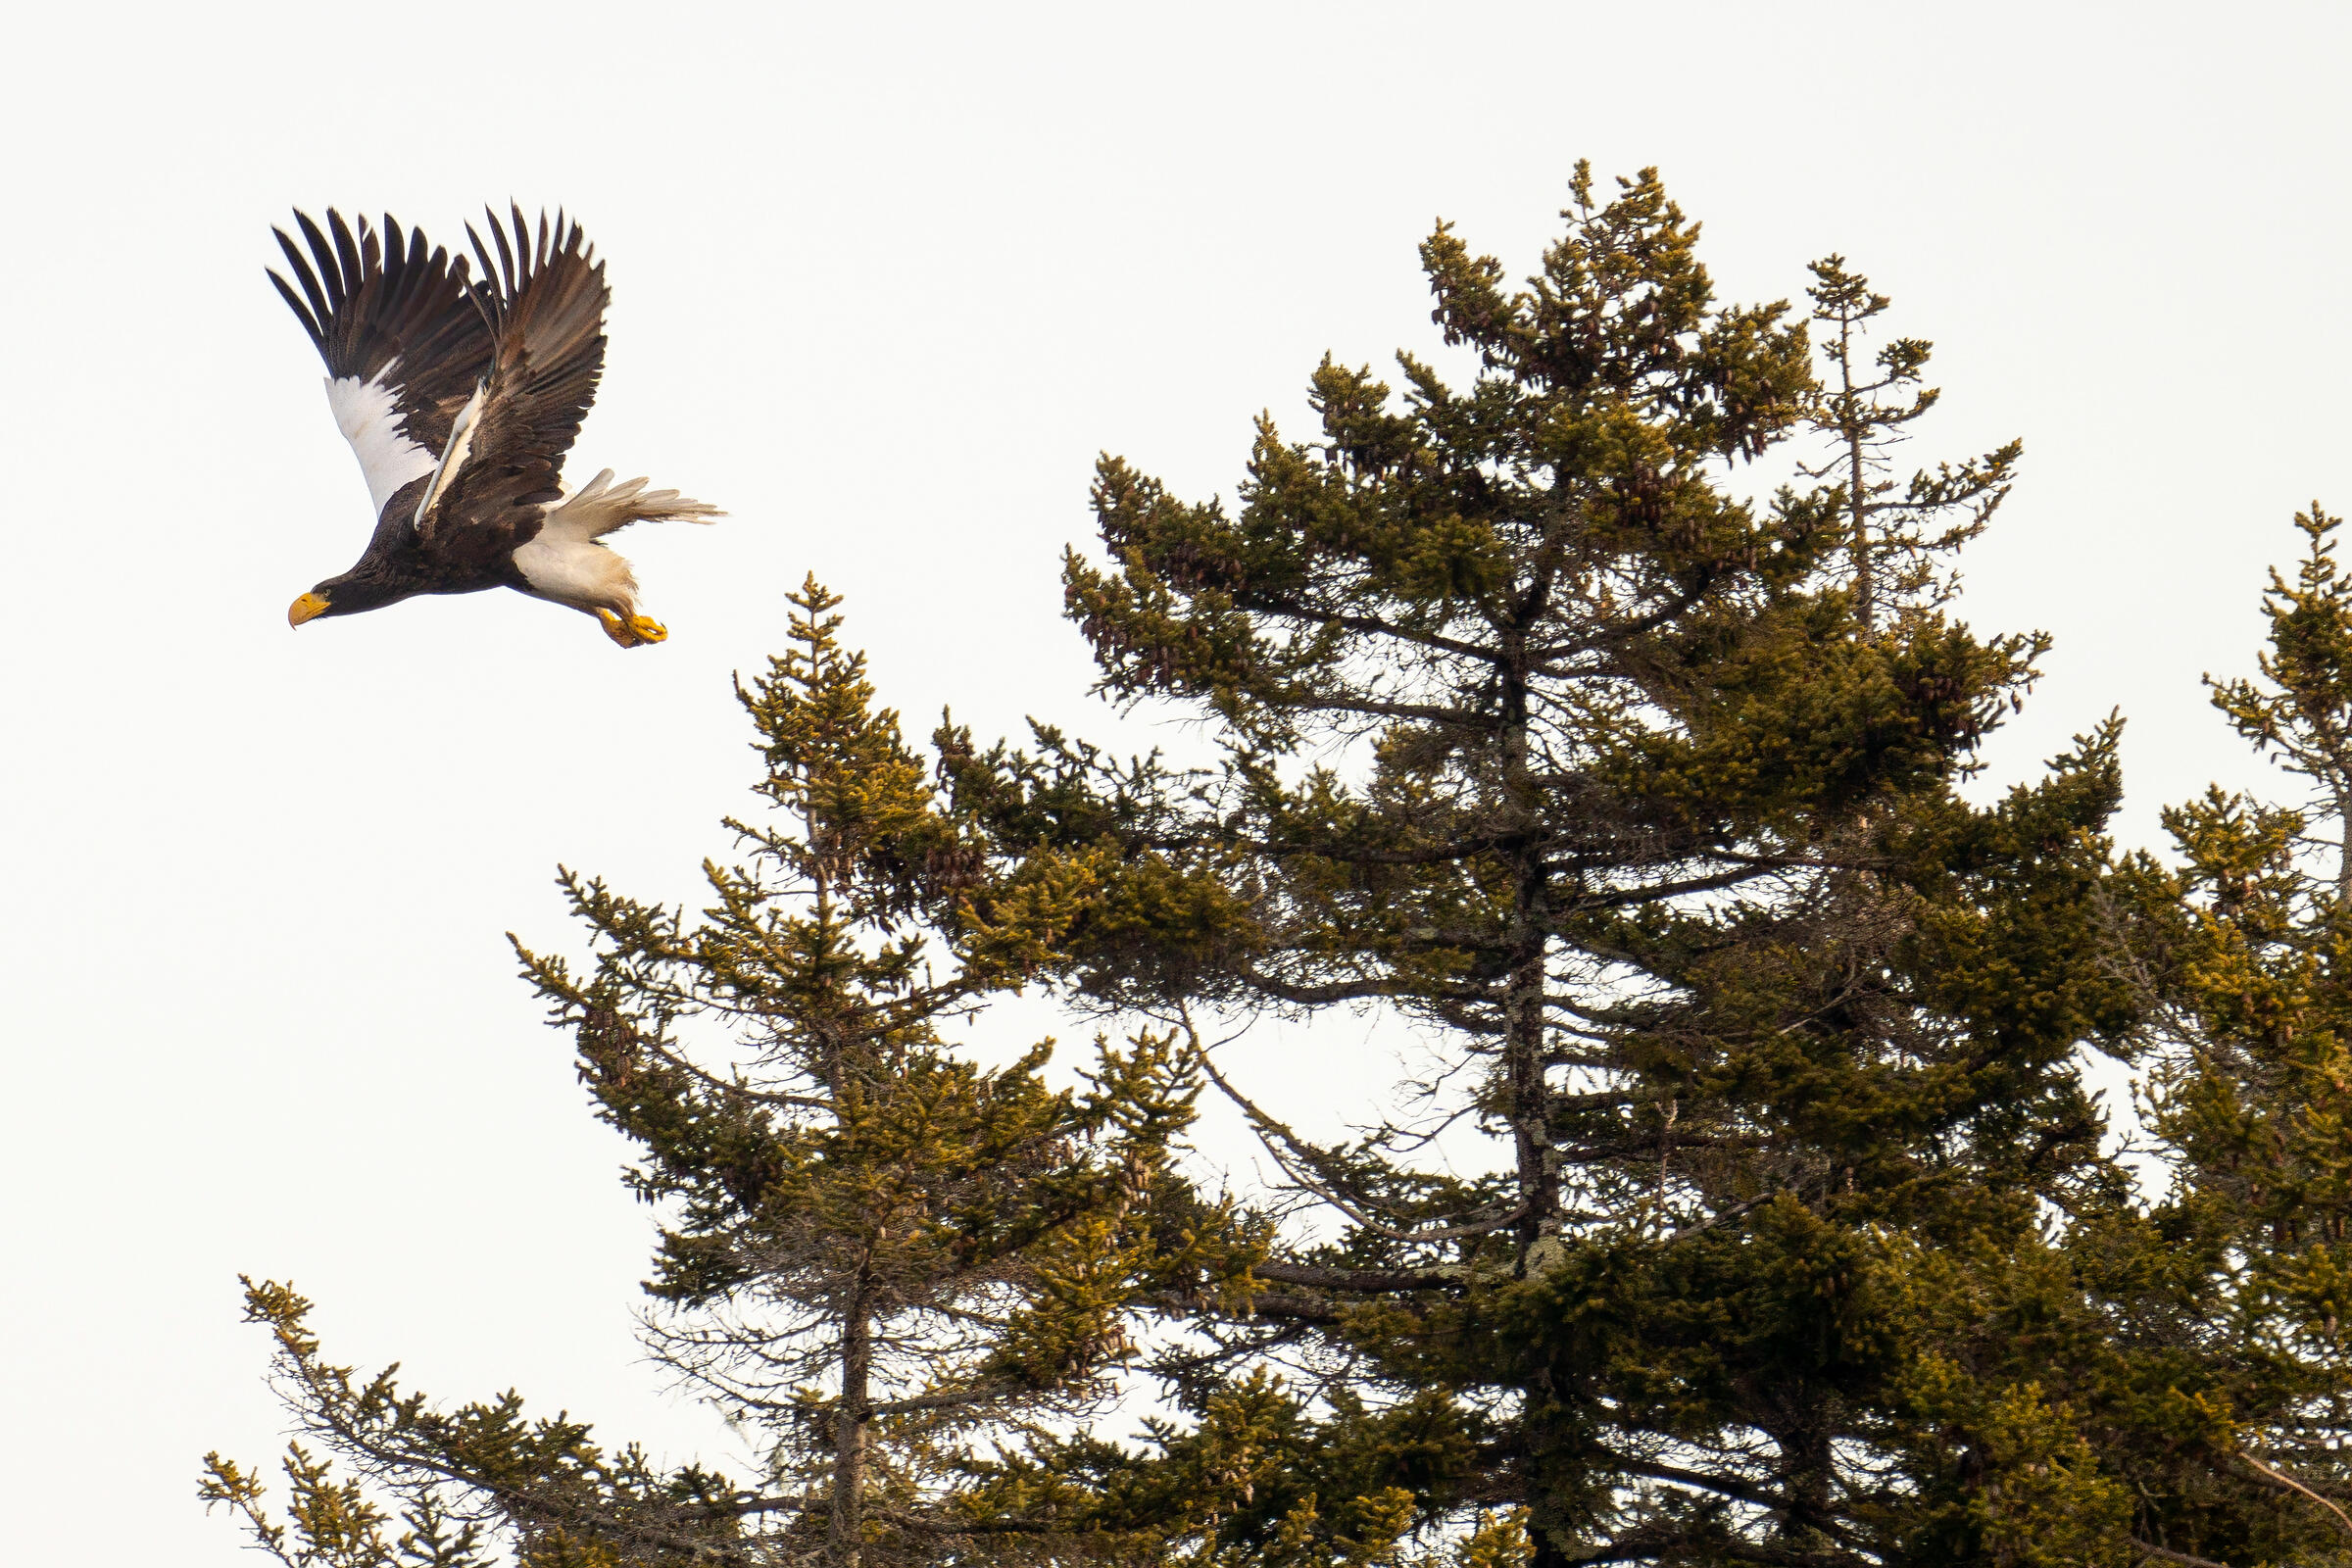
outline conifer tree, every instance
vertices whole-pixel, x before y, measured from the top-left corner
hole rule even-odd
[[[2214,790],[2165,815],[2181,857],[2176,871],[2142,858],[2141,959],[2167,1004],[2142,1090],[2146,1150],[2158,1159],[2164,1192],[2151,1205],[2125,1204],[2069,1239],[2077,1307],[2048,1317],[2075,1346],[2048,1381],[2073,1400],[2137,1504],[2136,1537],[2173,1561],[2352,1563],[2352,590],[2337,556],[2341,522],[2315,506],[2296,518],[2308,548],[2292,581],[2273,572],[2259,679],[2209,681],[2214,705],[2238,734],[2309,783],[2305,800],[2274,803]]]
[[[1826,460],[1801,466],[1807,477],[1837,481],[1824,501],[1841,516],[1857,615],[1866,628],[1875,624],[1882,606],[1913,602],[1935,585],[1936,560],[1980,534],[2012,486],[2022,444],[2014,441],[1983,457],[1915,472],[1901,489],[1888,473],[1887,454],[1911,424],[1936,407],[1941,391],[1918,385],[1934,345],[1920,338],[1897,338],[1879,346],[1867,369],[1862,360],[1871,326],[1892,304],[1835,254],[1812,264],[1811,311],[1825,370],[1808,420],[1834,443]]]
[[[2038,638],[1979,639],[1938,610],[1923,576],[1872,563],[1966,536],[2006,484],[2014,448],[1890,498],[1874,444],[1925,407],[1871,401],[1914,378],[1925,347],[1895,345],[1876,386],[1854,380],[1855,331],[1883,306],[1836,261],[1817,270],[1841,379],[1825,395],[1786,308],[1718,305],[1689,222],[1648,172],[1603,201],[1580,168],[1564,233],[1523,291],[1442,223],[1421,250],[1446,340],[1476,362],[1466,387],[1402,355],[1406,395],[1327,357],[1309,385],[1320,438],[1296,444],[1262,418],[1237,508],[1183,501],[1121,459],[1103,458],[1092,492],[1108,564],[1069,557],[1067,598],[1114,699],[1171,701],[1207,719],[1227,760],[1202,773],[1120,762],[1050,729],[1025,753],[944,734],[958,798],[1032,876],[1087,874],[1102,887],[1066,941],[1072,983],[1101,1004],[1171,1016],[1383,1006],[1413,1020],[1437,1052],[1418,1116],[1331,1147],[1295,1135],[1281,1108],[1242,1102],[1296,1190],[1331,1216],[1335,1239],[1276,1248],[1249,1316],[1196,1312],[1216,1375],[1176,1385],[1199,1425],[1167,1433],[1138,1473],[1104,1450],[1071,1448],[1053,1473],[1117,1512],[1202,1448],[1250,1455],[1251,1486],[1189,1539],[1200,1562],[1362,1561],[1523,1509],[1534,1562],[2027,1562],[2000,1544],[2073,1498],[2048,1481],[2047,1411],[2023,1382],[1921,1438],[1944,1326],[1915,1286],[1940,1267],[1969,1282],[2035,1242],[2045,1212],[2097,1200],[2114,1186],[2072,1053],[2133,1029],[2139,995],[2107,957],[2104,823],[2118,795],[2111,729],[1984,809],[1954,794],[1979,741],[2032,679]],[[1843,485],[1759,504],[1736,493],[1739,467],[1812,424],[1843,432]],[[1490,1170],[1413,1158],[1449,1124],[1481,1128],[1498,1154]],[[1235,1367],[1288,1360],[1291,1382],[1235,1382]]]
[[[902,742],[895,714],[875,709],[862,658],[839,647],[835,598],[812,581],[793,596],[792,647],[740,694],[760,736],[768,816],[729,823],[749,858],[705,867],[711,903],[698,921],[565,870],[561,885],[595,941],[588,970],[521,949],[525,973],[573,1038],[598,1113],[637,1147],[628,1186],[662,1214],[650,1347],[761,1443],[763,1472],[743,1486],[698,1467],[661,1474],[633,1447],[611,1452],[567,1417],[528,1421],[516,1396],[449,1410],[323,1360],[300,1297],[281,1285],[250,1286],[248,1312],[274,1332],[279,1383],[307,1437],[355,1468],[340,1481],[302,1448],[289,1455],[290,1517],[272,1520],[255,1475],[215,1456],[205,1494],[243,1513],[260,1545],[293,1565],[472,1564],[501,1538],[529,1565],[820,1562],[832,1568],[972,1559],[993,1539],[997,1557],[1051,1547],[1053,1524],[975,1508],[977,1463],[1102,1396],[1130,1355],[1129,1328],[1143,1297],[1246,1264],[1225,1215],[1195,1200],[1168,1164],[1198,1083],[1166,1035],[1102,1049],[1083,1093],[1054,1092],[1040,1077],[1049,1047],[990,1071],[953,1051],[941,1030],[1051,961],[1074,896],[1036,875],[952,946],[925,940],[926,908],[954,906],[983,867],[968,825],[943,810],[927,768]],[[391,1536],[379,1494],[407,1511],[407,1533]]]

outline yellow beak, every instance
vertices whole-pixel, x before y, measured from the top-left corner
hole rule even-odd
[[[330,604],[326,597],[317,593],[306,593],[293,602],[287,614],[290,626],[298,627],[306,622],[326,612]]]

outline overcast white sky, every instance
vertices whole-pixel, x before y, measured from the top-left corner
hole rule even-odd
[[[2025,438],[2024,484],[1968,567],[1972,620],[2058,636],[2042,691],[1990,757],[2011,779],[2116,706],[2130,714],[2128,841],[2152,842],[2157,805],[2257,771],[2201,703],[2197,675],[2251,664],[2262,568],[2292,552],[2291,512],[2347,485],[2345,12],[2291,6],[1367,5],[1318,7],[48,6],[11,24],[0,259],[0,435],[10,564],[0,725],[0,1071],[9,1125],[0,1199],[0,1555],[11,1561],[232,1563],[238,1538],[192,1500],[205,1448],[266,1460],[279,1445],[259,1334],[236,1323],[239,1270],[297,1280],[344,1359],[393,1359],[451,1396],[519,1389],[679,1456],[725,1436],[638,1365],[628,1317],[649,1233],[612,1179],[622,1148],[587,1118],[562,1038],[542,1030],[500,934],[571,941],[548,881],[559,858],[649,895],[682,898],[752,773],[726,677],[778,643],[785,588],[811,566],[844,592],[883,687],[921,732],[944,702],[992,734],[1033,711],[1100,731],[1081,644],[1058,616],[1057,551],[1089,536],[1084,491],[1097,450],[1121,451],[1189,494],[1230,491],[1259,408],[1298,423],[1303,378],[1326,348],[1357,363],[1433,341],[1413,248],[1440,214],[1523,274],[1552,232],[1571,164],[1664,168],[1729,298],[1795,295],[1807,259],[1838,249],[1897,298],[1901,330],[1934,338],[1946,406],[1913,450],[1925,460]],[[393,212],[436,237],[508,196],[576,212],[612,267],[610,369],[577,454],[730,507],[728,522],[626,538],[671,643],[624,656],[579,615],[500,594],[287,630],[284,605],[354,559],[368,528],[360,477],[322,404],[319,364],[260,273],[287,206]],[[1346,1023],[1236,1063],[1270,1094],[1389,1075]]]

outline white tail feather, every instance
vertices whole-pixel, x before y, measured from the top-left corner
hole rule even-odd
[[[544,514],[541,534],[558,533],[584,541],[594,539],[637,521],[685,521],[708,523],[725,514],[720,509],[683,496],[674,489],[647,491],[650,480],[644,477],[615,482],[609,467]]]
[[[627,561],[596,541],[603,536],[637,521],[690,521],[706,524],[724,514],[718,508],[684,497],[674,490],[648,491],[645,477],[615,483],[609,467],[544,513],[538,534],[514,552],[514,561],[536,595],[584,610],[608,609],[624,616],[635,614],[636,584]]]

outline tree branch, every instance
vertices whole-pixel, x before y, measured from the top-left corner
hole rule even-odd
[[[2343,1508],[2292,1477],[2266,1464],[2241,1450],[2237,1457],[2261,1474],[2320,1504],[2332,1514],[2346,1534],[2352,1535],[2352,1516],[2348,1516]]]

